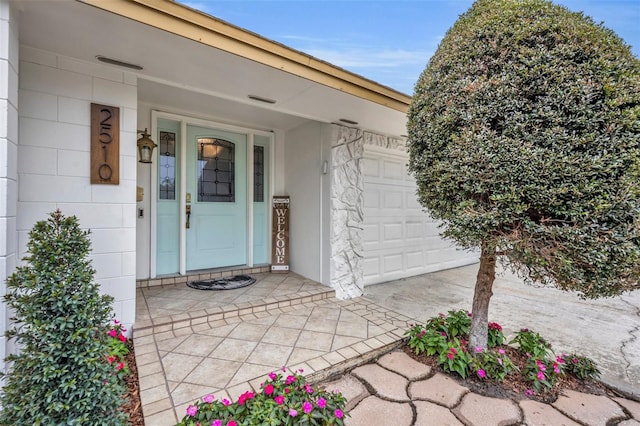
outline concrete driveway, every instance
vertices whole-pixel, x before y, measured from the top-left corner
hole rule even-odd
[[[551,342],[556,354],[574,352],[590,357],[596,362],[602,373],[602,381],[640,399],[640,290],[613,298],[594,300],[581,300],[576,294],[561,291],[554,288],[527,286],[516,276],[508,272],[501,272],[497,275],[488,319],[501,323],[509,340],[520,328],[528,328],[538,332]],[[378,304],[423,322],[440,312],[458,309],[470,310],[478,264],[365,287],[365,296]]]

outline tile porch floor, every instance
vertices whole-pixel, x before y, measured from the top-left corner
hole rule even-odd
[[[398,344],[411,319],[362,298],[342,302],[335,298],[332,289],[292,273],[282,274],[258,273],[255,285],[236,290],[206,291],[191,289],[185,283],[138,288],[136,318],[133,333],[140,384],[140,393],[146,426],[173,425],[183,417],[187,406],[200,397],[212,393],[218,398],[236,399],[243,391],[259,389],[259,385],[270,372],[285,366],[293,370],[303,369],[309,380],[320,380],[367,361]]]

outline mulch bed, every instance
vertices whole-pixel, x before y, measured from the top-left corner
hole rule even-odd
[[[600,395],[622,396],[607,387],[599,381],[589,380],[581,380],[569,375],[564,375],[556,382],[552,388],[542,393],[537,393],[531,396],[525,395],[525,391],[532,388],[532,384],[521,374],[516,371],[506,377],[504,381],[498,382],[480,379],[476,376],[470,376],[465,379],[456,374],[446,373],[437,363],[437,357],[423,354],[417,355],[406,345],[401,349],[412,358],[431,367],[435,371],[447,375],[472,391],[485,396],[505,399],[520,400],[530,399],[544,403],[553,403],[564,390],[574,390],[579,392]],[[513,363],[520,371],[524,371],[527,359],[526,355],[515,348],[508,346],[502,346]]]
[[[133,426],[144,426],[144,422],[139,391],[139,386],[138,373],[135,358],[135,354],[133,342],[129,338],[128,344],[129,352],[125,359],[131,373],[125,377],[127,390],[126,399],[127,397],[126,403],[122,406],[123,410],[129,414],[129,424]]]

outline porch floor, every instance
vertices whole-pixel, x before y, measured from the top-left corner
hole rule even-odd
[[[302,369],[309,381],[320,381],[375,358],[397,345],[411,320],[364,298],[343,301],[336,299],[332,289],[292,273],[282,274],[258,273],[255,284],[241,289],[218,291],[195,290],[183,284],[138,288],[136,322],[133,332],[145,425],[173,425],[183,417],[188,404],[212,392],[217,398],[234,400],[246,390],[257,390],[269,373],[285,366],[291,371]]]

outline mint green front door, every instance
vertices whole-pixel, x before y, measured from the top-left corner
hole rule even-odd
[[[186,267],[188,271],[226,266],[243,265],[247,264],[247,138],[245,134],[188,125],[186,139],[187,143],[186,156],[186,209],[190,209],[186,234]]]

